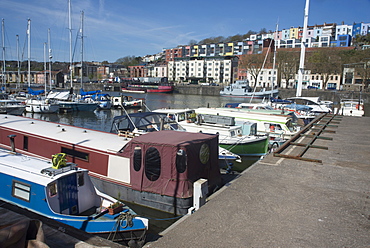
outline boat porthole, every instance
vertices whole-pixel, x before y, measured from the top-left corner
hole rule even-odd
[[[201,163],[204,164],[205,164],[209,161],[210,149],[208,145],[209,144],[202,144],[201,148],[200,149],[200,155],[199,153]]]

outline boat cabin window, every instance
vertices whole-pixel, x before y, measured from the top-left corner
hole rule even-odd
[[[89,161],[89,153],[87,153],[75,150],[76,149],[72,149],[63,147],[61,149],[61,153],[64,153],[68,155],[69,156],[83,160],[88,161]]]
[[[137,146],[136,148],[135,146],[133,157],[133,166],[135,171],[139,171],[141,169],[142,157],[142,151],[141,147]]]
[[[248,135],[257,135],[257,124],[254,124],[250,126],[250,134]]]
[[[57,195],[57,186],[56,182],[54,182],[48,185],[48,192],[50,197],[54,197],[53,196]]]
[[[234,137],[235,135],[235,131],[230,131],[230,137]]]
[[[286,124],[287,128],[292,132],[298,131],[297,130],[297,126],[293,124],[293,123],[290,119]]]
[[[28,184],[23,183],[18,181],[13,181],[12,190],[12,196],[25,201],[29,202],[30,200],[30,196],[31,186]]]
[[[84,173],[82,172],[78,172],[77,174],[77,178],[78,186],[80,187],[84,185]]]
[[[153,147],[151,147],[147,149],[145,156],[145,173],[147,178],[151,181],[155,181],[160,177],[161,171],[161,159],[159,151],[155,148]]]
[[[24,136],[23,141],[23,150],[26,150],[27,152],[28,148],[28,136]]]
[[[178,115],[178,119],[179,123],[180,121],[184,121],[186,118],[185,117],[185,113],[179,113]]]
[[[181,149],[180,148],[177,152],[176,157],[176,168],[178,172],[179,173],[184,173],[187,167],[187,155],[185,150]]]
[[[176,120],[175,115],[173,114],[168,114],[168,118],[172,120]]]
[[[280,131],[282,130],[282,128],[280,124],[269,123],[265,123],[265,127],[271,132]]]

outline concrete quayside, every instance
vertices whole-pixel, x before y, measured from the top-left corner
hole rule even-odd
[[[191,215],[185,217],[163,232],[158,240],[146,243],[145,247],[261,247],[368,247],[370,243],[369,229],[370,217],[370,155],[368,151],[370,144],[370,117],[353,117],[328,115],[310,128],[285,147],[259,161],[243,172],[239,177],[210,197],[204,206]]]

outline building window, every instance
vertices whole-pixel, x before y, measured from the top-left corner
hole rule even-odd
[[[161,171],[161,159],[159,151],[155,148],[154,147],[150,147],[146,152],[145,157],[145,174],[147,178],[151,181],[155,181],[160,177]]]

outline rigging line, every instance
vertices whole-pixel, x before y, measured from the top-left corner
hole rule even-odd
[[[24,43],[21,55],[20,64],[20,68],[22,68],[22,64],[23,64],[25,60],[24,57],[25,52],[27,43],[27,35],[24,40]]]
[[[13,44],[9,41],[9,36],[7,34],[7,29],[4,25],[4,35],[6,40],[5,42],[4,40],[4,44],[3,44],[5,51],[9,52],[8,53],[8,56],[10,51],[10,56],[7,57],[11,58],[13,57],[12,51],[12,47],[9,45],[8,49],[6,49],[6,42],[7,41],[8,44]],[[5,54],[4,53],[5,57],[4,60],[6,57],[6,52]]]

